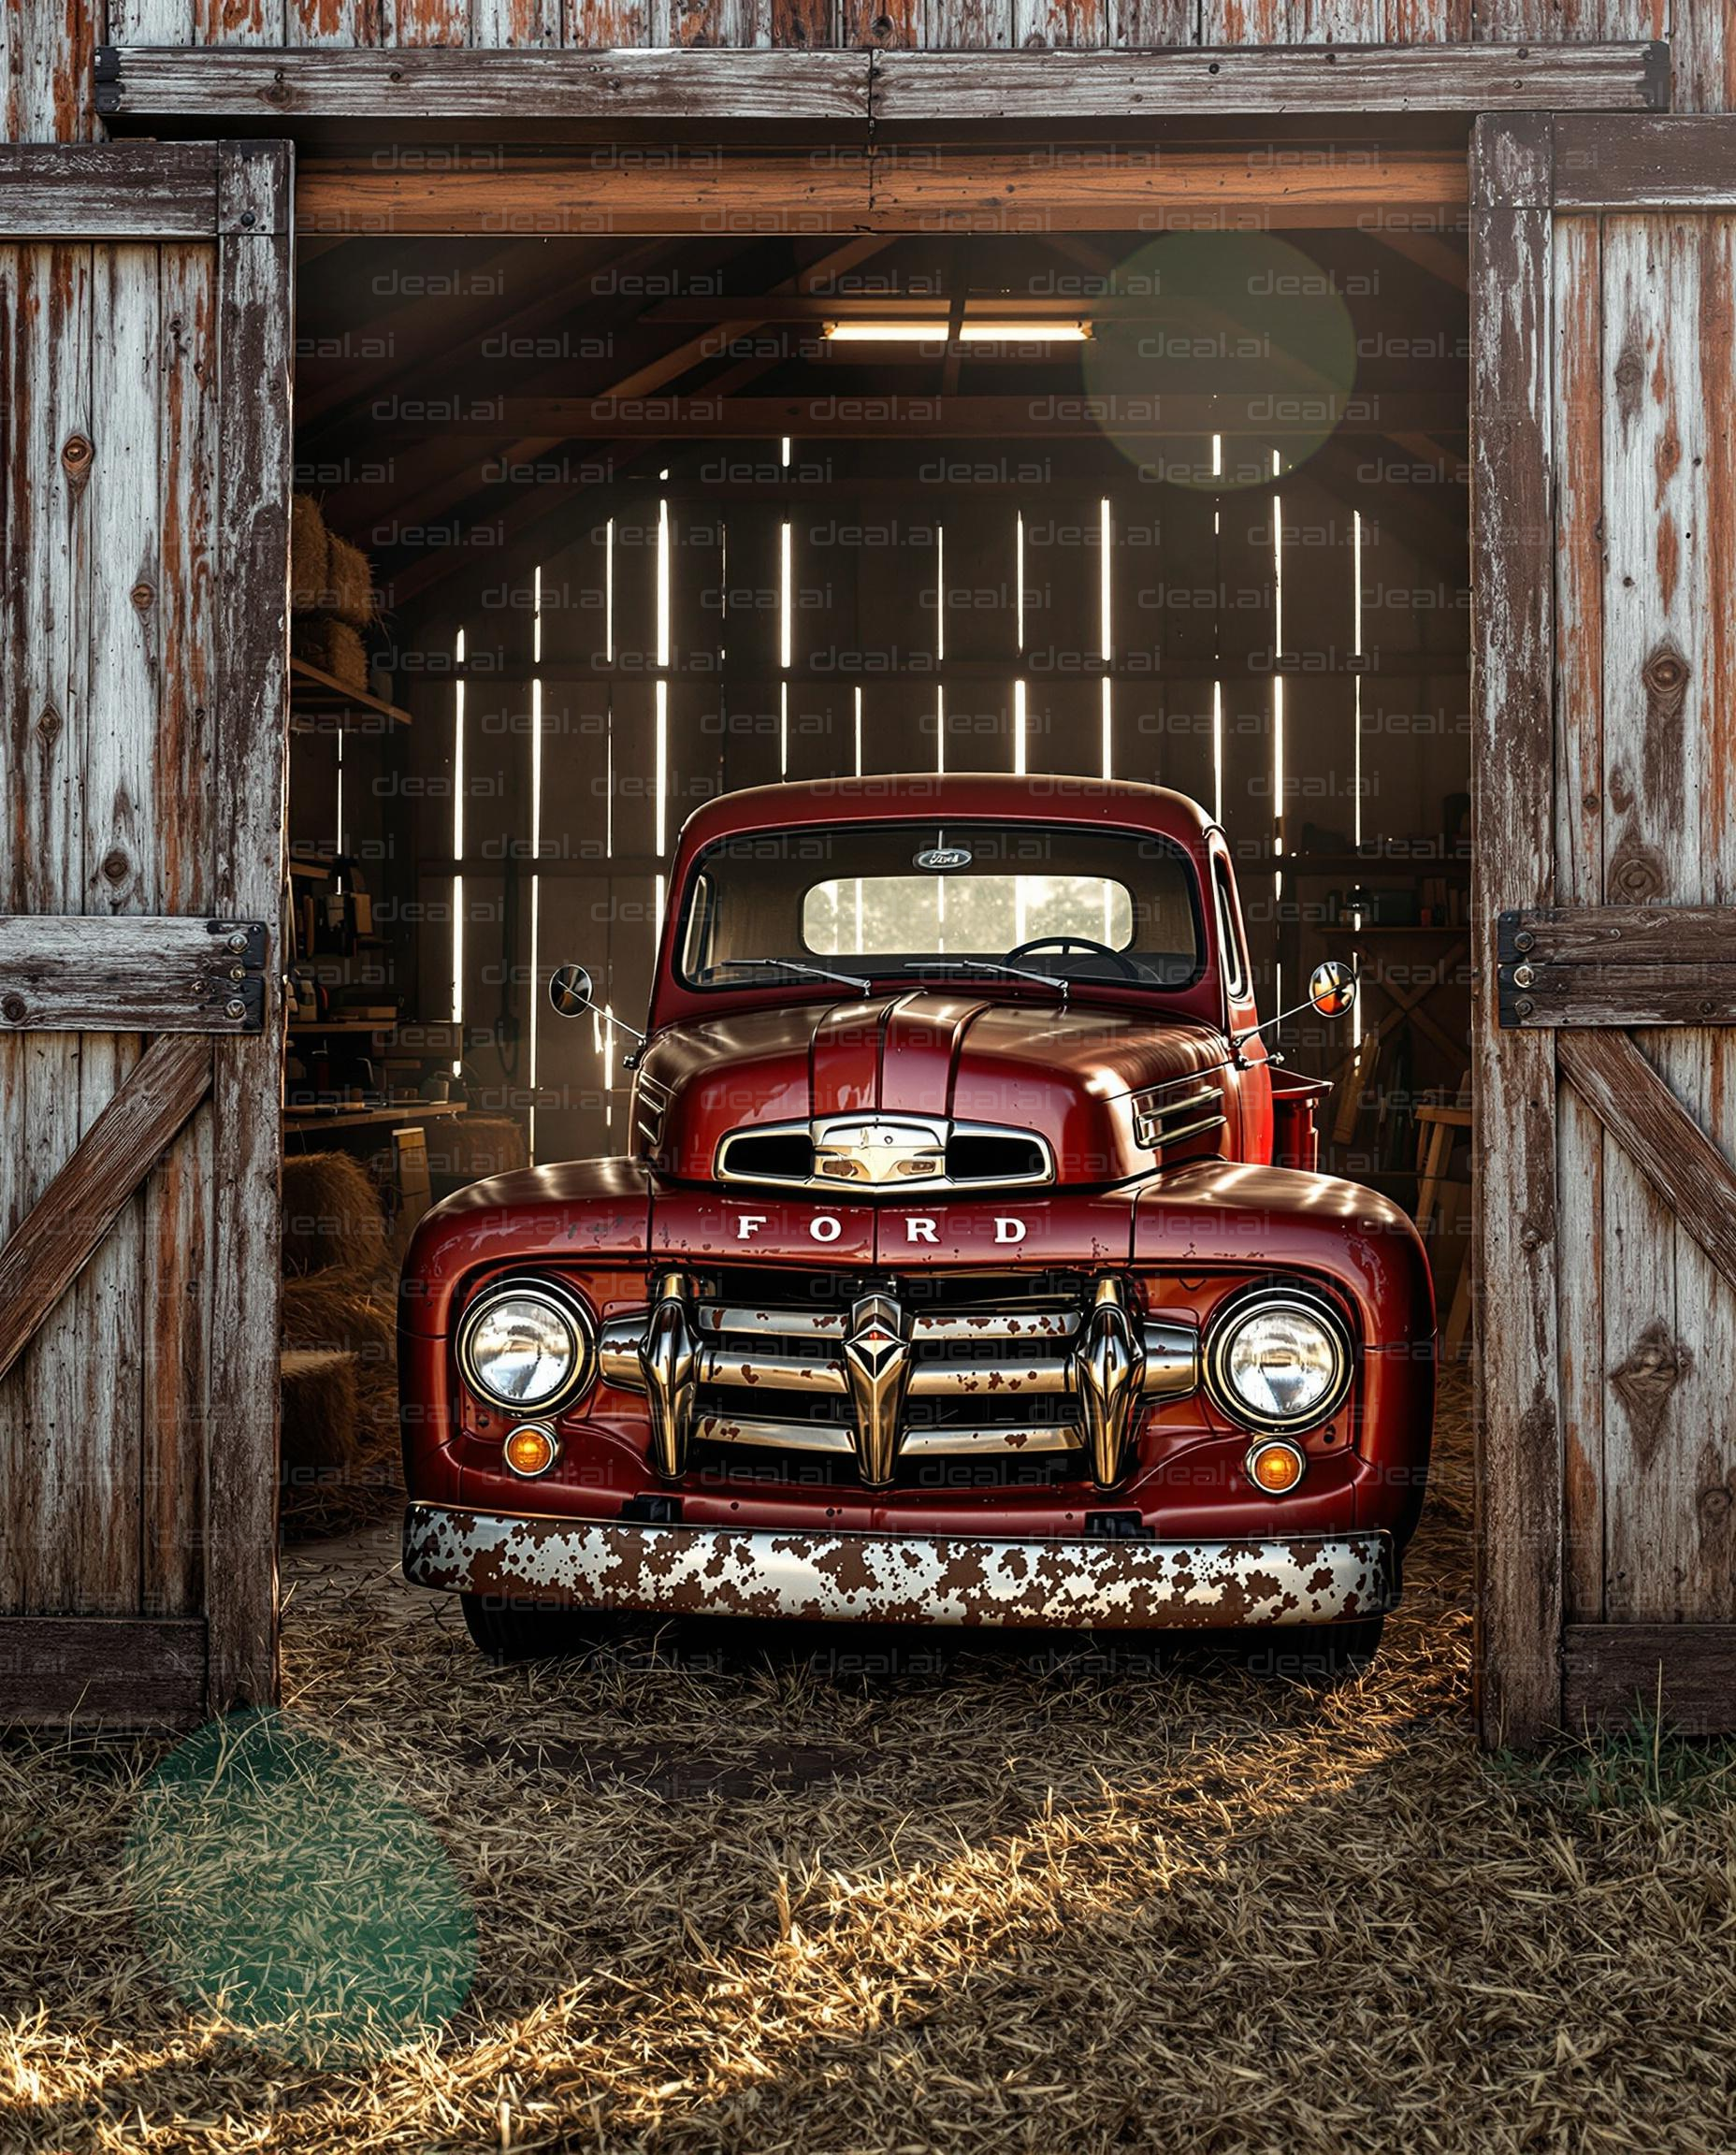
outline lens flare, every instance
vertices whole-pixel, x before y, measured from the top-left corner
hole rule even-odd
[[[164,1980],[190,2010],[211,2014],[264,2049],[317,2062],[377,2056],[438,2032],[467,1998],[477,1969],[476,1933],[469,1897],[427,1822],[365,1764],[273,1710],[260,1708],[209,1724],[167,1755],[145,1784],[124,1859],[139,1935]]]
[[[1105,436],[1147,478],[1218,493],[1272,483],[1319,451],[1342,420],[1356,382],[1357,335],[1340,280],[1299,248],[1268,233],[1176,233],[1147,243],[1115,268],[1107,288],[1117,306],[1104,310],[1081,352],[1084,384]],[[1177,433],[1172,423],[1179,403],[1201,407],[1198,433]]]

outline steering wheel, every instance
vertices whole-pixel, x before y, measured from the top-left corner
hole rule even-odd
[[[1121,952],[1104,943],[1086,936],[1072,934],[1054,934],[1032,937],[1005,953],[1005,961],[1009,963],[1045,948],[1055,948],[1064,955],[1067,951],[1076,950],[1108,960],[1125,978],[1137,981],[1142,978],[1137,967]]]

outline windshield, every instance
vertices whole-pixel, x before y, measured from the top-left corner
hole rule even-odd
[[[999,825],[911,820],[745,834],[709,847],[699,861],[689,889],[678,962],[686,985],[713,988],[787,979],[993,977],[1177,989],[1197,978],[1202,960],[1194,874],[1183,851],[1164,837],[1074,826]]]

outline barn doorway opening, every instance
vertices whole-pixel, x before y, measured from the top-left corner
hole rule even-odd
[[[1336,1078],[1321,1162],[1425,1210],[1453,1349],[1467,1334],[1469,788],[1466,245],[1457,230],[1385,229],[1372,207],[1362,228],[1150,233],[311,239],[300,251],[297,379],[297,591],[290,814],[297,991],[286,1070],[286,1145],[411,1156],[411,1205],[499,1166],[629,1150],[627,1024],[642,1021],[673,845],[684,817],[714,793],[778,778],[966,769],[1106,775],[1169,784],[1206,803],[1230,835],[1265,1009],[1291,1001],[1319,958],[1352,958],[1363,982],[1352,1028],[1296,1019],[1277,1038],[1295,1068]],[[579,1029],[546,1020],[542,979],[570,958],[592,970],[605,1015]]]

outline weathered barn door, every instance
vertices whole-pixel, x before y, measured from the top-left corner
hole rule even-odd
[[[81,1714],[187,1717],[275,1690],[279,1008],[289,458],[289,156],[282,144],[0,147],[0,511],[5,528],[0,633],[0,1720]]]
[[[1477,1023],[1483,1439],[1480,1657],[1484,1735],[1520,1743],[1657,1706],[1680,1727],[1736,1728],[1736,120],[1541,118],[1480,122],[1474,153],[1475,473],[1481,986]]]

